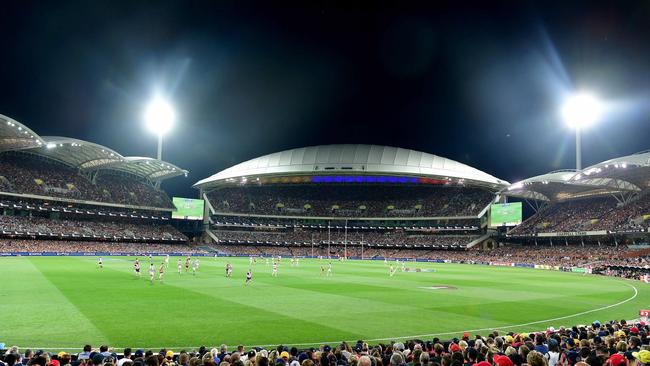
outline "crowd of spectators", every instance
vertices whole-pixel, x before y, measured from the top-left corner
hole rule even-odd
[[[437,235],[421,233],[409,233],[402,230],[384,231],[366,231],[324,230],[297,230],[250,231],[217,230],[213,232],[221,242],[270,243],[280,244],[285,243],[333,243],[342,244],[346,243],[358,244],[362,242],[367,245],[434,245],[464,246],[479,237],[475,235]]]
[[[80,352],[72,354],[64,352],[53,354],[39,350],[35,352],[29,349],[23,350],[13,347],[0,353],[0,361],[9,366],[342,366],[645,366],[650,365],[650,328],[645,322],[620,320],[603,323],[596,321],[589,325],[559,326],[531,332],[486,332],[482,335],[464,332],[451,339],[434,338],[370,344],[362,340],[302,349],[281,345],[269,348],[238,346],[231,350],[225,345],[209,349],[205,346],[178,352],[164,348],[158,352],[127,348],[123,350],[114,350],[105,345],[95,349],[89,345],[80,348]]]
[[[330,185],[309,184],[305,185],[286,185],[226,187],[210,192],[208,198],[213,207],[217,212],[277,215],[292,215],[326,217],[398,217],[475,216],[490,203],[494,196],[491,192],[479,188],[463,187],[446,187],[402,185]]]
[[[55,219],[32,216],[16,216],[0,215],[0,232],[4,235],[30,235],[39,234],[87,237],[101,237],[139,239],[180,240],[184,241],[188,238],[172,226],[152,221],[144,221],[140,222],[123,220],[119,221],[113,221],[93,219]]]
[[[445,219],[415,220],[393,220],[389,219],[381,220],[347,219],[324,220],[317,218],[304,218],[298,219],[283,217],[232,216],[216,215],[213,219],[214,224],[221,227],[272,227],[276,226],[287,227],[327,228],[328,224],[332,227],[347,227],[351,229],[375,230],[380,227],[389,229],[400,228],[421,228],[442,231],[475,230],[479,228],[480,223],[478,218],[470,219],[455,219],[451,220]]]
[[[597,230],[620,231],[633,231],[646,230],[650,225],[650,220],[644,219],[643,215],[650,215],[650,194],[645,194],[625,204],[621,204],[611,196],[590,198],[554,203],[540,211],[510,232],[514,235],[528,235],[543,232],[560,232]]]
[[[134,253],[139,255],[143,255],[151,253],[185,253],[190,254],[207,253],[207,251],[198,246],[187,243],[180,244],[172,243],[168,244],[137,242],[129,242],[83,241],[48,240],[6,239],[0,241],[0,253],[18,253],[22,252],[39,253],[47,252],[50,253],[73,253],[92,252],[115,253]]]
[[[50,196],[140,206],[172,208],[173,204],[165,192],[135,177],[103,173],[98,175],[94,182],[66,165],[24,154],[5,154],[0,154],[0,189],[5,192]]]

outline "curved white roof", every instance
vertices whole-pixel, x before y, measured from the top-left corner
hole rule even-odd
[[[509,183],[472,167],[450,159],[418,151],[386,146],[353,144],[343,145],[324,145],[293,149],[266,155],[240,163],[217,173],[196,183],[194,187],[203,187],[233,179],[255,176],[274,175],[338,174],[388,174],[414,176],[464,179],[497,187],[507,186]]]
[[[570,170],[561,170],[542,175],[529,178],[512,184],[503,192],[505,195],[547,201],[555,199],[567,199],[589,195],[628,192],[638,192],[650,187],[650,151],[645,151],[638,153],[616,158],[592,165],[580,171]]]
[[[32,148],[41,146],[45,143],[40,136],[39,136],[26,126],[19,122],[7,116],[0,114],[0,151],[18,150]]]
[[[173,177],[187,174],[188,172],[172,164],[156,159],[145,157],[126,157],[107,147],[83,140],[57,136],[43,136],[42,138],[45,144],[37,148],[33,148],[27,151],[34,154],[47,157],[78,169],[95,170],[99,169],[120,171],[128,173],[154,181],[158,181]]]
[[[628,166],[633,166],[646,167],[650,166],[650,151],[643,151],[637,153],[604,161],[591,166],[584,169],[583,171],[588,171],[594,169],[605,167],[616,166],[616,168],[623,165]]]
[[[53,136],[40,136],[23,124],[8,117],[0,114],[0,152],[7,151],[21,151],[49,158],[78,169],[87,170],[96,170],[100,169],[115,170],[129,173],[155,182],[182,175],[187,175],[188,172],[170,163],[156,159],[141,157],[126,157],[107,147],[87,141],[67,137]]]

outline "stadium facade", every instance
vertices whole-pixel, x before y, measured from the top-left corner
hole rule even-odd
[[[554,243],[563,244],[593,242],[600,244],[611,242],[615,244],[647,244],[650,214],[650,152],[644,151],[595,164],[579,171],[571,170],[556,171],[533,177],[514,183],[502,192],[503,195],[521,199],[529,203],[536,213],[521,224],[508,232],[507,240]]]
[[[293,149],[262,156],[236,165],[197,182],[194,186],[207,203],[205,216],[207,237],[215,242],[226,244],[240,244],[281,245],[288,243],[299,245],[361,245],[400,245],[427,248],[458,248],[472,246],[487,239],[486,216],[490,205],[510,183],[477,169],[450,159],[422,152],[387,146],[351,144],[315,146]],[[390,235],[401,237],[394,241],[389,240]],[[417,236],[416,244],[408,243]],[[332,240],[332,229],[337,232]],[[278,232],[278,225],[284,231]]]

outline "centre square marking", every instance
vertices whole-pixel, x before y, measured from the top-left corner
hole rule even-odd
[[[433,290],[456,290],[457,288],[452,286],[440,285],[436,285],[432,286],[424,286],[418,287],[422,289]]]

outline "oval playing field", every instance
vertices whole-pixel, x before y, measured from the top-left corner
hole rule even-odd
[[[435,269],[435,272],[398,272],[390,278],[388,265],[381,261],[332,261],[332,277],[321,276],[321,265],[327,266],[326,260],[304,259],[295,267],[283,258],[277,278],[271,278],[271,265],[259,260],[253,267],[252,285],[244,286],[245,273],[249,267],[249,258],[202,258],[197,275],[176,272],[176,258],[172,258],[163,282],[150,283],[147,272],[149,262],[140,258],[143,264],[142,277],[137,279],[133,272],[133,257],[104,257],[104,269],[97,268],[95,257],[15,258],[0,258],[2,281],[0,293],[0,322],[3,326],[0,342],[25,347],[77,350],[87,343],[92,345],[107,344],[113,347],[159,348],[163,346],[176,350],[225,343],[229,345],[310,345],[360,339],[377,341],[410,338],[430,339],[434,336],[448,337],[459,336],[464,331],[483,333],[492,330],[534,331],[547,327],[637,317],[638,310],[648,306],[650,299],[647,284],[597,276],[518,268],[446,264],[416,264],[423,269]],[[225,278],[223,269],[228,261],[234,266],[233,278]],[[157,267],[163,258],[153,258]]]

